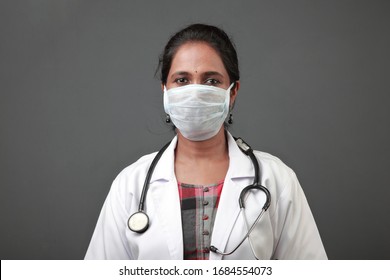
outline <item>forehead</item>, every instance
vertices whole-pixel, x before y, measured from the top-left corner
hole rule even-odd
[[[188,42],[179,47],[174,56],[172,62],[170,71],[184,70],[189,71],[201,71],[203,70],[208,71],[212,70],[219,71],[226,71],[221,57],[219,53],[212,47],[208,44],[204,42]]]

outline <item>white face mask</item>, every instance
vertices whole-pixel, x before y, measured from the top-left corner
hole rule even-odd
[[[227,90],[213,86],[194,84],[172,88],[168,90],[164,87],[164,108],[166,113],[169,114],[173,123],[185,138],[194,141],[201,141],[209,139],[217,134],[221,127],[229,112],[230,94],[230,89],[234,86],[233,82]]]

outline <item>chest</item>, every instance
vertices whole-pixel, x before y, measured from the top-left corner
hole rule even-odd
[[[199,185],[209,185],[217,183],[223,180],[226,176],[229,166],[229,160],[217,160],[213,161],[209,159],[208,161],[186,162],[175,162],[175,174],[178,182]]]

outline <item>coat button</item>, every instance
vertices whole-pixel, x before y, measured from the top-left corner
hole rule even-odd
[[[205,230],[205,232],[204,230],[202,234],[205,235],[209,235],[209,231]]]
[[[207,215],[203,215],[202,218],[202,220],[208,220],[209,216]]]
[[[210,191],[209,190],[209,188],[208,187],[204,187],[203,191],[206,192]]]
[[[205,200],[204,202],[203,200],[203,205],[205,206],[209,204],[209,202]]]

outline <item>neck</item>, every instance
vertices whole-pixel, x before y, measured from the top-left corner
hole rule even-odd
[[[191,141],[182,136],[179,131],[178,136],[178,141],[176,149],[176,159],[179,160],[193,161],[210,160],[218,160],[225,159],[228,155],[227,138],[226,140],[225,133],[223,126],[216,136],[204,141]]]

